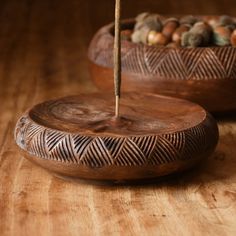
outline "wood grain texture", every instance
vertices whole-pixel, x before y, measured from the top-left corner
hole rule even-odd
[[[91,92],[95,90],[89,79],[86,58],[89,41],[98,28],[113,20],[113,2],[109,0],[99,0],[99,5],[95,5],[93,0],[48,1],[2,0],[0,4],[0,89],[0,230],[0,236],[18,235],[23,236],[33,235],[37,236],[46,235],[182,235],[236,235],[236,173],[235,145],[236,139],[236,115],[220,121],[220,142],[214,155],[202,166],[183,175],[146,186],[98,186],[63,181],[52,176],[23,158],[15,144],[13,136],[13,131],[17,120],[26,109],[39,102],[53,98],[76,94],[80,92]],[[127,7],[124,11],[124,17],[128,18],[144,10],[150,10],[163,13],[172,13],[219,14],[223,13],[234,14],[235,0],[218,1],[220,0],[176,1],[167,0],[163,1],[144,0],[124,0]]]

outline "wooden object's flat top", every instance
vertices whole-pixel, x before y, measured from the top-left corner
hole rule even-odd
[[[29,111],[29,116],[35,123],[53,130],[57,130],[70,133],[79,133],[82,135],[102,135],[100,136],[111,135],[127,136],[138,135],[159,135],[167,133],[182,131],[199,125],[206,117],[206,112],[200,106],[184,100],[161,96],[148,94],[144,95],[136,93],[123,93],[121,103],[120,119],[115,120],[114,115],[114,94],[107,94],[96,93],[63,98],[45,102],[35,106]]]
[[[202,166],[190,172],[186,175],[178,176],[162,182],[145,186],[136,186],[132,187],[120,186],[111,187],[105,186],[96,186],[63,181],[54,177],[41,168],[24,159],[14,141],[13,134],[16,122],[25,110],[40,102],[54,98],[95,91],[89,79],[86,58],[88,44],[97,29],[114,19],[113,5],[114,1],[102,0],[97,1],[91,0],[49,1],[2,0],[0,10],[0,115],[0,235],[35,236],[45,235],[49,236],[100,235],[195,235],[234,236],[236,232],[236,157],[236,115],[220,121],[220,141],[216,151]],[[235,0],[225,0],[223,5],[221,0],[213,0],[183,1],[177,1],[125,0],[124,19],[133,16],[144,10],[173,14],[177,12],[198,14],[210,12],[214,14],[227,13],[231,15],[235,14]]]

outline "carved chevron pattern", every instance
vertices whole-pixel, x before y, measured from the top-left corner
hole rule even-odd
[[[130,72],[145,75],[151,75],[166,79],[197,80],[220,79],[236,79],[236,48],[232,47],[192,48],[179,48],[175,49],[171,48],[157,48],[144,45],[135,44],[130,42],[124,41],[122,44],[122,68],[124,72]],[[112,68],[113,66],[113,37],[110,32],[111,25],[101,29],[95,36],[89,48],[89,57],[92,62],[101,66]]]
[[[30,154],[40,158],[67,163],[73,163],[77,165],[82,165],[94,168],[100,168],[106,166],[133,166],[156,165],[161,165],[171,163],[177,161],[183,161],[193,159],[206,152],[207,146],[207,139],[216,139],[217,135],[212,134],[212,128],[205,124],[204,122],[193,128],[184,131],[162,135],[139,136],[137,137],[103,137],[85,136],[78,134],[71,134],[62,132],[55,130],[48,129],[35,123],[26,116],[25,116],[18,121],[15,133],[15,138],[18,145]],[[213,145],[216,141],[212,140]]]

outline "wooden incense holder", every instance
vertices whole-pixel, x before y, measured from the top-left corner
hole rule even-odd
[[[157,47],[140,44],[136,44],[128,41],[122,41],[122,51],[121,55],[122,65],[122,91],[132,91],[149,92],[186,99],[198,103],[211,112],[222,112],[236,110],[236,47],[215,47],[193,48],[177,48]],[[109,24],[98,31],[91,43],[88,55],[89,55],[91,76],[97,87],[107,91],[113,87],[113,45],[114,39],[113,35],[114,29],[114,24]],[[125,20],[122,24],[122,29],[132,29],[134,26],[134,20]]]
[[[121,116],[117,120],[113,116],[114,104],[113,99],[114,95],[98,94],[74,96],[45,102],[35,106],[19,119],[15,131],[15,138],[18,145],[23,151],[23,155],[30,160],[46,169],[62,176],[93,180],[101,180],[124,181],[155,178],[190,168],[203,159],[208,157],[215,149],[218,139],[218,129],[215,120],[202,107],[187,101],[158,95],[131,93],[125,93],[121,101]]]

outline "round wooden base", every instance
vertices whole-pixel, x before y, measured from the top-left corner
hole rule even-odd
[[[121,100],[121,116],[118,120],[113,117],[114,103],[113,94],[94,94],[69,97],[45,102],[34,107],[18,120],[15,132],[16,141],[23,151],[25,157],[50,171],[63,176],[94,180],[124,181],[142,179],[151,179],[187,169],[194,165],[211,154],[215,149],[218,139],[218,129],[215,120],[200,106],[184,100],[150,94],[124,93]]]

